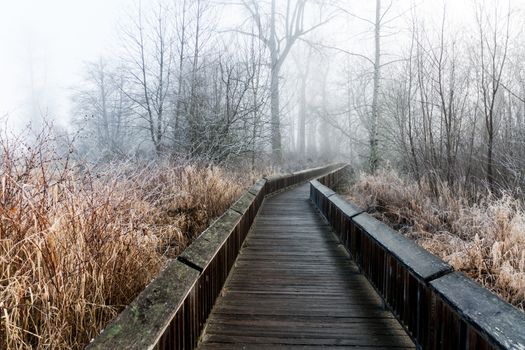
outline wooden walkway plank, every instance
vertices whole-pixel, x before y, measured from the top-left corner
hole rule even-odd
[[[414,344],[392,314],[384,309],[381,300],[330,232],[330,228],[313,208],[308,199],[309,185],[303,185],[266,199],[246,240],[228,280],[210,315],[198,349],[316,349],[320,348],[383,349],[414,349]]]

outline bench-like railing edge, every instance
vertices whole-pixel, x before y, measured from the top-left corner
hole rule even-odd
[[[418,347],[425,349],[525,349],[525,315],[504,300],[461,273],[454,272],[450,266],[415,243],[347,201],[348,205],[341,205],[342,198],[318,181],[310,181],[310,198],[329,223],[358,266],[374,287],[386,305],[395,315],[412,337]]]
[[[434,343],[442,344],[442,348],[450,348],[450,340],[459,339],[459,343],[470,349],[484,348],[487,338],[491,346],[502,349],[525,349],[525,314],[470,278],[459,272],[454,272],[434,280],[430,283],[433,291],[432,302],[437,319],[447,321],[436,324]]]
[[[250,229],[265,196],[318,177],[325,177],[346,168],[345,164],[339,163],[278,176],[268,176],[259,180],[253,185],[220,217],[214,222],[182,252],[178,258],[169,262],[158,277],[151,282],[139,296],[88,345],[88,349],[112,349],[116,348],[137,349],[191,349],[196,345],[207,318],[233,265],[244,240]]]
[[[199,272],[177,260],[171,260],[160,273],[126,309],[117,316],[92,343],[88,345],[88,349],[153,349],[160,339],[169,325],[166,319],[173,319],[178,312],[184,309],[186,301],[191,294],[199,277]]]

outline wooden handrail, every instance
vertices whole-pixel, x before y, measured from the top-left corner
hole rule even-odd
[[[192,349],[197,343],[207,318],[224,284],[265,196],[303,182],[333,173],[340,173],[346,168],[345,164],[334,164],[326,166],[278,176],[270,176],[258,181],[239,198],[227,211],[198,237],[176,260],[170,261],[160,275],[146,287],[133,302],[88,345],[88,349]]]
[[[415,243],[337,195],[330,187],[330,180],[321,178],[317,181],[311,181],[310,198],[331,225],[340,240],[360,269],[383,299],[385,304],[394,314],[412,337],[418,347],[424,349],[525,349],[525,315],[514,307],[461,273],[455,272],[450,266]],[[328,186],[322,185],[323,180]]]

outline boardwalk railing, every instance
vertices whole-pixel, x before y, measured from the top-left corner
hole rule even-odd
[[[87,347],[90,349],[191,349],[196,345],[207,318],[220,292],[265,196],[300,183],[323,176],[325,183],[329,184],[341,177],[346,168],[342,163],[278,176],[269,176],[258,181],[217,220],[196,239],[176,260],[170,261],[157,278],[151,282],[139,296]]]
[[[384,301],[385,305],[391,310],[412,337],[418,347],[424,349],[525,349],[525,315],[489,291],[462,274],[454,271],[450,266],[421,247],[336,194],[331,188],[336,182],[333,175],[327,175],[316,181],[311,181],[310,198],[331,225],[336,234],[353,259]]]

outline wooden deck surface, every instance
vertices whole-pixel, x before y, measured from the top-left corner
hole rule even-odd
[[[333,237],[328,226],[314,209],[308,198],[309,185],[302,186],[266,199],[256,219],[255,225],[248,236],[227,282],[211,313],[198,349],[306,349],[324,347],[343,349],[403,349],[414,348],[414,344],[392,314],[383,308],[379,297]]]

